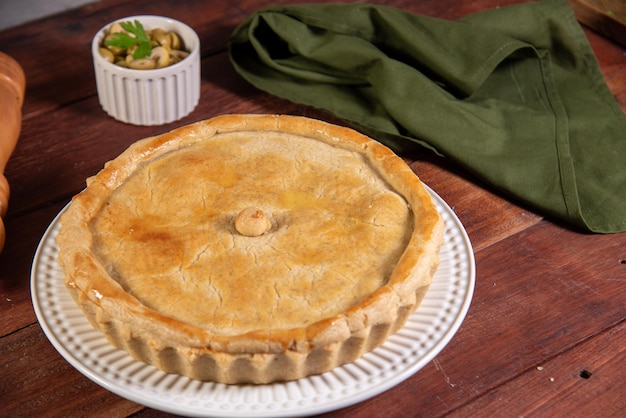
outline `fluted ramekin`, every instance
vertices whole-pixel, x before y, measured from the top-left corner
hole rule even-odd
[[[126,123],[137,125],[161,125],[181,119],[191,113],[198,103],[200,92],[200,41],[195,31],[186,24],[171,18],[151,15],[138,15],[119,19],[106,25],[97,32],[92,41],[92,53],[99,100],[104,111],[113,118]],[[179,62],[170,66],[156,69],[142,70],[122,67],[109,62],[101,56],[98,50],[102,43],[108,29],[114,22],[135,21],[136,19],[147,29],[160,28],[166,31],[174,31],[179,35],[189,55]]]

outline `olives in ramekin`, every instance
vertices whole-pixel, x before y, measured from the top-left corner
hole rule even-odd
[[[145,29],[139,20],[132,22],[115,22],[108,28],[98,51],[105,60],[121,67],[142,70],[161,68],[178,63],[189,54],[185,49],[180,36],[174,31],[167,31],[159,27]]]

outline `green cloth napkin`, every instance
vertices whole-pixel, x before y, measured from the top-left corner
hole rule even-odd
[[[389,7],[366,4],[313,4],[269,7],[258,11],[234,31],[229,42],[230,59],[236,70],[254,86],[282,98],[328,111],[401,153],[424,146],[460,164],[496,188],[550,216],[594,232],[608,233],[626,231],[626,118],[605,83],[587,40],[566,0],[546,0],[480,12],[455,21],[417,15]]]

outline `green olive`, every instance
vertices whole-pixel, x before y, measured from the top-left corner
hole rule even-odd
[[[153,48],[151,53],[150,58],[156,62],[156,68],[160,68],[168,66],[170,62],[170,53],[168,49],[164,47],[160,46],[159,47]]]
[[[124,49],[121,48],[117,46],[111,45],[106,45],[106,42],[111,39],[112,39],[114,35],[113,34],[109,34],[105,36],[103,45],[108,49],[115,55],[120,55],[124,53]]]
[[[120,22],[115,22],[117,23],[112,24],[108,31],[109,34],[112,34],[120,32],[125,32],[125,31],[122,27]]]
[[[171,49],[173,50],[177,50],[181,49],[181,41],[179,36],[174,32],[169,32],[169,36],[171,39]]]
[[[145,31],[151,45],[151,52],[149,58],[134,59],[134,54],[139,45],[134,45],[124,49],[114,45],[106,45],[107,41],[114,38],[115,33],[126,33],[133,37],[134,35],[127,32],[122,26],[120,22],[116,22],[109,27],[104,38],[103,42],[99,48],[100,54],[108,61],[123,67],[138,69],[148,69],[165,67],[176,63],[188,56],[188,52],[183,50],[182,40],[176,32],[170,32],[166,31],[161,28],[156,28]]]
[[[142,58],[144,59],[131,60],[128,64],[129,68],[138,69],[140,70],[153,69],[156,67],[156,63],[154,60],[146,58]]]
[[[186,58],[189,54],[188,52],[180,50],[172,50],[170,53],[170,65],[180,62],[182,59]]]
[[[128,47],[126,50],[126,54],[132,56],[138,48],[138,46],[136,45],[135,45]]]
[[[156,41],[159,45],[167,48],[171,48],[171,38],[167,32],[160,28],[156,28],[152,30],[151,35],[152,39]]]
[[[100,47],[99,50],[100,55],[107,61],[110,62],[114,62],[115,58],[115,55],[107,48]]]

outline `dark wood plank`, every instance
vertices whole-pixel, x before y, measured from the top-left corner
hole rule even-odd
[[[143,408],[139,405],[119,397],[94,383],[78,372],[57,353],[47,340],[38,325],[32,325],[2,339],[0,351],[3,361],[3,374],[0,386],[0,399],[2,399],[2,415],[9,417],[87,417],[118,417],[127,416]]]
[[[453,412],[449,417],[488,416],[497,416],[505,411],[508,416],[552,416],[556,410],[560,416],[585,417],[622,417],[626,408],[626,385],[620,384],[626,377],[626,320],[593,338],[587,340],[563,354],[547,361],[525,372],[520,376]],[[615,347],[607,351],[606,347]]]
[[[625,71],[623,54],[624,48],[617,44],[611,42],[601,35],[593,31],[582,27],[588,41],[594,52],[595,57],[605,78],[609,78],[618,73]]]
[[[626,47],[626,3],[622,0],[568,0],[575,12],[578,20],[583,24],[619,43]]]
[[[2,321],[0,321],[0,336],[6,335],[36,322],[30,295],[30,270],[33,257],[41,237],[51,221],[63,205],[57,204],[6,223],[7,229],[7,239],[5,249],[0,255],[0,302],[2,313]]]

